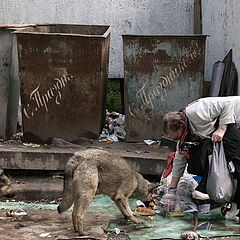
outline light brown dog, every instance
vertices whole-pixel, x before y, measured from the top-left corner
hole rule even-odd
[[[0,170],[0,197],[4,196],[9,198],[14,197],[15,193],[14,189],[12,187],[10,179],[5,175],[4,176],[3,170]]]
[[[156,186],[146,180],[138,173],[130,168],[129,166],[123,158],[107,151],[96,149],[88,150],[75,153],[73,157],[68,162],[66,166],[64,184],[63,199],[58,207],[58,212],[61,213],[70,208],[73,203],[74,205],[72,218],[75,231],[77,231],[81,234],[84,234],[83,229],[83,222],[84,214],[89,206],[95,195],[96,194],[104,194],[109,196],[115,203],[123,215],[128,219],[136,223],[142,223],[143,221],[134,217],[129,205],[128,200],[130,196],[143,201],[150,201],[152,198],[151,190]]]

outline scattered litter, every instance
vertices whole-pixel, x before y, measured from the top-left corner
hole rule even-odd
[[[117,142],[118,142],[118,137],[114,134],[112,134],[108,136],[107,139],[108,141]]]
[[[137,206],[141,206],[146,207],[144,203],[140,200],[137,200],[136,202]]]
[[[209,213],[210,209],[210,205],[205,202],[203,203],[205,204],[197,204],[192,197],[192,194],[199,199],[209,199],[208,195],[195,190],[198,184],[194,178],[194,175],[189,174],[185,173],[179,182],[176,195],[176,201],[174,210],[171,212],[166,212],[164,205],[165,204],[162,198],[168,191],[168,183],[170,179],[166,178],[164,182],[161,179],[161,185],[157,188],[156,195],[154,198],[154,202],[156,206],[152,208],[158,213],[164,216],[168,215],[171,216],[177,216],[179,217],[188,214],[192,213],[205,214]],[[171,178],[171,176],[168,177]]]
[[[59,178],[63,179],[64,177],[64,176],[59,174],[55,174],[52,176],[55,180],[55,178]]]
[[[156,211],[153,210],[149,208],[143,207],[138,207],[135,209],[135,213],[139,214],[137,215],[147,216],[151,216],[156,214]]]
[[[198,226],[198,230],[207,230],[207,231],[211,230],[212,226],[213,225],[209,222],[202,222],[204,223],[200,223]]]
[[[114,232],[117,234],[119,234],[121,232],[120,229],[116,228],[114,228]]]
[[[90,236],[86,235],[87,236],[79,236],[69,239],[70,240],[81,240],[79,239],[88,240],[98,240],[94,237]],[[63,239],[61,240],[65,240],[67,239]]]
[[[173,217],[182,217],[187,215],[187,213],[181,212],[177,213],[172,213],[168,216]]]
[[[117,126],[115,127],[114,128],[114,134],[118,139],[125,140],[126,135],[126,131],[123,127]]]
[[[99,137],[99,141],[104,142],[111,143],[113,142],[124,141],[126,137],[125,122],[125,115],[123,115],[119,113],[114,112],[108,113],[110,112],[106,111],[106,116],[105,125]]]
[[[211,208],[210,204],[200,204],[198,207],[199,214],[208,214],[210,211],[210,206]]]
[[[192,193],[192,197],[196,199],[203,200],[208,200],[209,199],[209,195],[207,194],[202,193],[196,190],[195,189]]]
[[[51,233],[43,233],[39,234],[39,237],[50,237],[48,238],[52,237],[51,234]]]
[[[39,144],[27,143],[23,143],[24,146],[29,147],[34,147],[32,148],[40,147],[40,145]]]
[[[7,217],[12,217],[12,214],[13,210],[9,211],[7,211],[6,214]]]
[[[23,209],[20,208],[14,211],[12,210],[6,212],[6,216],[9,217],[15,217],[19,218],[20,216],[20,218],[26,215],[27,215],[27,211],[26,213]]]
[[[150,146],[155,145],[159,146],[160,145],[160,141],[157,141],[149,139],[148,140],[144,140],[144,143]]]
[[[182,239],[191,240],[198,240],[199,238],[197,233],[195,232],[183,232],[182,234],[181,232],[181,237]]]

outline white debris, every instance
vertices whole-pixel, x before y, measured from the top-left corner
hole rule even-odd
[[[183,232],[182,234],[181,232],[181,237],[182,239],[191,240],[198,240],[199,238],[197,233],[195,232]]]
[[[120,233],[120,229],[116,228],[114,228],[115,233],[118,234]]]
[[[50,237],[48,238],[52,237],[51,234],[51,233],[43,233],[39,234],[39,237]]]

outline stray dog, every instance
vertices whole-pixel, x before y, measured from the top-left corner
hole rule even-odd
[[[4,176],[3,170],[0,170],[0,197],[4,196],[8,198],[11,198],[15,196],[15,192],[11,185],[11,182],[9,178],[5,175]]]
[[[143,201],[148,201],[152,200],[151,190],[157,185],[151,183],[146,180],[138,173],[130,168],[126,161],[121,157],[107,151],[96,149],[91,149],[77,152],[73,155],[67,163],[65,173],[63,199],[58,207],[58,212],[61,213],[70,208],[73,203],[74,205],[72,218],[74,230],[84,235],[83,228],[83,222],[84,214],[89,206],[95,195],[96,194],[104,194],[109,196],[115,203],[123,215],[128,219],[136,223],[143,223],[143,221],[134,217],[129,205],[128,200],[130,196]]]

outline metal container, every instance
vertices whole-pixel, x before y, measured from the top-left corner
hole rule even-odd
[[[19,93],[18,72],[17,74],[18,68],[17,53],[16,44],[16,40],[11,33],[16,29],[11,29],[1,28],[0,31],[0,107],[0,138],[5,139],[9,138],[16,133],[17,125],[17,117],[18,107]]]
[[[56,24],[57,25],[39,26],[15,32],[18,41],[19,67],[21,86],[22,113],[23,117],[23,133],[24,141],[49,143],[55,137],[62,138],[73,143],[80,137],[97,138],[103,126],[105,117],[106,94],[106,90],[108,71],[110,28],[109,26]]]
[[[126,119],[127,141],[141,141],[145,139],[159,139],[163,134],[163,125],[162,120],[164,115],[170,111],[176,111],[192,101],[202,96],[204,75],[205,55],[205,48],[206,36],[200,35],[190,35],[186,36],[172,35],[153,35],[149,36],[139,35],[123,35],[123,42],[125,90],[125,109]]]

